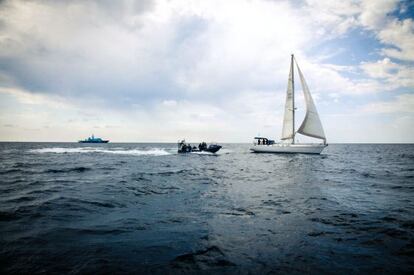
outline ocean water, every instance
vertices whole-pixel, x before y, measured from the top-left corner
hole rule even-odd
[[[225,144],[219,154],[176,154],[176,144],[97,144],[93,145],[70,143],[0,143],[0,273],[168,273],[303,273],[409,273],[414,271],[414,145],[329,145],[322,155],[278,155],[249,153],[249,144]]]

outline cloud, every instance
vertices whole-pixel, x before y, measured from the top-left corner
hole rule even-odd
[[[409,114],[414,120],[414,94],[401,94],[394,99],[390,101],[386,101],[374,102],[367,105],[362,108],[362,112],[373,113],[389,113],[402,114],[404,113]]]
[[[397,20],[392,21],[383,29],[379,32],[378,36],[381,42],[387,45],[395,46],[393,47],[387,47],[382,50],[382,53],[387,56],[402,60],[414,61],[414,21],[411,19],[406,19],[401,21]]]
[[[362,70],[370,77],[378,79],[383,79],[387,85],[393,89],[397,89],[403,87],[414,88],[414,78],[413,80],[414,72],[414,68],[411,66],[404,65],[393,62],[388,58],[385,58],[376,62],[363,62],[361,65]]]
[[[312,18],[306,22],[312,24],[317,30],[318,33],[323,34],[329,39],[345,33],[351,28],[357,25],[357,16],[361,11],[359,4],[354,1],[350,0],[316,1],[318,0],[307,0],[304,10],[303,16]]]
[[[366,0],[361,3],[362,11],[359,17],[360,24],[366,28],[374,31],[377,37],[386,47],[381,50],[382,54],[386,56],[402,60],[414,61],[414,24],[412,18],[401,20],[397,18],[390,16],[390,14],[399,8],[401,13],[405,12],[406,7],[403,2],[395,0],[388,0],[372,1]]]
[[[9,85],[17,85],[28,91],[39,93],[59,94],[84,101],[108,101],[114,106],[124,107],[147,101],[162,100],[169,98],[188,99],[196,97],[229,97],[243,89],[267,88],[272,90],[276,79],[285,79],[290,53],[294,52],[303,56],[304,46],[324,37],[301,23],[314,20],[304,16],[287,2],[247,1],[210,1],[206,3],[195,1],[167,1],[149,2],[138,9],[129,9],[131,1],[121,1],[116,7],[98,2],[26,2],[14,1],[2,7],[3,34],[0,40],[0,72]]]
[[[361,26],[369,30],[373,30],[375,31],[383,28],[389,20],[389,15],[398,8],[400,0],[379,0],[375,1],[369,0],[362,0],[358,1],[350,0],[306,0],[306,6],[304,10],[308,12],[313,22],[322,28],[321,32],[335,34],[333,36],[345,34],[350,29]]]
[[[356,19],[364,5],[349,1],[308,1],[306,7],[298,9],[288,2],[252,1],[181,1],[121,1],[117,4],[103,2],[55,2],[41,1],[27,2],[13,1],[4,6],[1,11],[4,32],[0,40],[0,73],[10,86],[17,85],[28,91],[36,93],[57,94],[77,100],[104,106],[110,104],[112,108],[134,108],[138,104],[143,107],[168,99],[198,99],[209,100],[213,98],[225,101],[244,90],[280,89],[285,86],[289,54],[295,52],[304,64],[309,63],[304,50],[333,35],[340,35],[358,23]],[[342,76],[342,72],[327,66],[320,69],[320,62],[315,62],[314,66],[310,66],[307,75],[320,81],[327,75],[345,88],[342,92],[366,91],[365,85]],[[332,90],[332,85],[326,87]]]
[[[42,94],[34,94],[24,90],[16,88],[4,88],[0,87],[0,94],[8,95],[13,97],[19,102],[23,104],[30,105],[36,105],[48,107],[58,109],[64,109],[70,107],[70,103],[64,100],[60,97],[55,95],[49,96]]]
[[[124,91],[124,98],[133,92],[130,86],[135,77],[137,82],[158,69],[148,65],[149,71],[141,68],[152,62],[145,56],[146,46],[135,37],[137,31],[142,30],[141,40],[148,34],[149,30],[145,29],[143,19],[146,10],[150,9],[151,5],[143,5],[142,9],[129,9],[128,1],[120,2],[116,9],[112,4],[104,5],[99,2],[62,2],[58,1],[44,2],[29,2],[11,1],[1,7],[1,14],[3,29],[0,44],[0,70],[14,85],[18,85],[32,92],[60,94],[72,97],[82,96],[86,99],[95,93],[99,93],[103,96],[109,96],[115,92]]]
[[[360,24],[368,29],[373,30],[377,30],[382,28],[386,23],[388,19],[387,16],[397,8],[399,0],[378,0],[374,1],[368,0],[363,0],[360,5],[361,9],[361,12],[359,16],[359,20]]]
[[[320,31],[324,33],[329,33],[335,37],[338,35],[344,34],[350,29],[360,26],[370,31],[373,31],[376,36],[385,46],[381,51],[383,55],[402,60],[414,61],[414,24],[411,18],[401,20],[390,15],[398,9],[402,13],[407,12],[405,3],[398,0],[379,0],[375,1],[367,0],[358,1],[346,0],[323,1],[307,0],[307,9],[313,18],[312,22],[320,23],[323,27]]]

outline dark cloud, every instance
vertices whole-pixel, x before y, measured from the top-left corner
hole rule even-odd
[[[125,47],[119,44],[126,43],[118,38],[124,38],[131,43],[145,43],[138,39],[129,41],[140,33],[134,32],[142,22],[140,16],[154,7],[153,1],[56,1],[39,0],[41,1],[11,1],[3,4],[0,11],[2,18],[0,26],[4,31],[5,37],[0,40],[0,75],[3,81],[1,85],[17,85],[31,92],[40,93],[51,93],[76,98],[82,97],[83,101],[94,97],[106,98],[112,104],[117,103],[123,105],[127,100],[134,104],[134,98],[138,95],[140,100],[147,101],[146,95],[151,94],[152,96],[172,90],[172,84],[164,70],[157,65],[151,64],[153,71],[147,74],[142,66],[140,58],[145,57],[145,51],[137,54],[140,50],[132,45]],[[31,5],[33,20],[27,21],[20,9],[25,5]],[[144,72],[141,76],[138,71]]]
[[[236,71],[230,75],[234,79],[222,77],[221,81],[214,81],[206,87],[198,87],[196,92],[187,90],[180,81],[180,75],[186,75],[185,82],[190,82],[191,71],[197,69],[199,63],[209,46],[204,44],[203,35],[208,29],[208,21],[198,16],[179,16],[171,22],[174,26],[160,24],[159,34],[149,26],[142,30],[145,13],[151,11],[155,4],[151,1],[43,1],[15,2],[8,7],[9,10],[4,20],[6,38],[0,41],[0,75],[4,75],[7,80],[3,85],[16,85],[34,93],[56,94],[87,105],[90,101],[95,105],[108,105],[112,108],[134,108],[137,104],[150,107],[153,103],[172,98],[176,100],[193,98],[218,102],[218,98],[226,97],[233,91],[237,92],[245,84],[247,71]],[[21,5],[33,5],[34,20],[18,22],[13,18],[19,18]]]

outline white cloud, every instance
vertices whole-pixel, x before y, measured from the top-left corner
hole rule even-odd
[[[411,66],[404,65],[393,62],[388,58],[384,58],[383,60],[379,60],[376,62],[363,62],[360,66],[365,73],[370,77],[379,79],[383,79],[385,81],[384,85],[386,85],[392,89],[396,89],[402,87],[414,88],[414,68]]]
[[[403,11],[405,7],[399,0],[363,0],[359,1],[345,0],[325,1],[307,0],[308,10],[313,22],[321,25],[321,32],[336,36],[345,33],[350,29],[359,26],[374,32],[379,41],[385,45],[381,52],[386,56],[398,59],[414,61],[414,24],[412,19],[398,20],[390,14],[399,8]]]
[[[366,28],[373,31],[376,35],[380,42],[386,46],[382,50],[382,54],[386,56],[402,60],[414,61],[414,24],[412,19],[408,19],[400,20],[389,15],[398,8],[402,10],[404,9],[404,5],[397,0],[380,0],[376,1],[364,0],[361,4],[361,13],[359,17],[360,24]]]
[[[303,16],[309,17],[312,19],[305,23],[312,24],[314,28],[318,28],[318,33],[325,34],[329,38],[344,34],[349,29],[357,25],[357,21],[356,17],[360,11],[360,7],[357,2],[350,0],[333,0],[329,1],[307,0],[306,2],[307,6],[305,7]]]
[[[360,5],[361,11],[359,18],[360,24],[365,27],[372,30],[377,30],[383,27],[386,23],[388,19],[386,16],[397,8],[398,0],[362,0]]]
[[[414,119],[413,115],[414,111],[414,94],[402,94],[397,96],[394,100],[388,101],[383,101],[371,103],[363,107],[362,110],[363,112],[372,113],[396,113],[394,114],[410,113],[413,119],[414,124]]]
[[[379,31],[378,36],[381,42],[387,45],[395,46],[393,47],[387,47],[382,50],[382,53],[387,56],[402,60],[414,61],[414,21],[411,19],[406,19],[402,21],[396,20],[389,22],[387,26]]]
[[[6,88],[0,87],[0,94],[9,95],[15,98],[19,102],[23,104],[30,105],[37,105],[51,108],[60,109],[72,108],[70,104],[62,98],[58,96],[48,96],[41,94],[34,94],[24,90],[16,88]]]

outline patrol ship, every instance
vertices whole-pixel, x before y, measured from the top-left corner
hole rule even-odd
[[[108,140],[102,140],[102,139],[98,137],[94,137],[93,133],[92,136],[87,138],[87,139],[77,141],[80,143],[107,143],[110,141]]]

